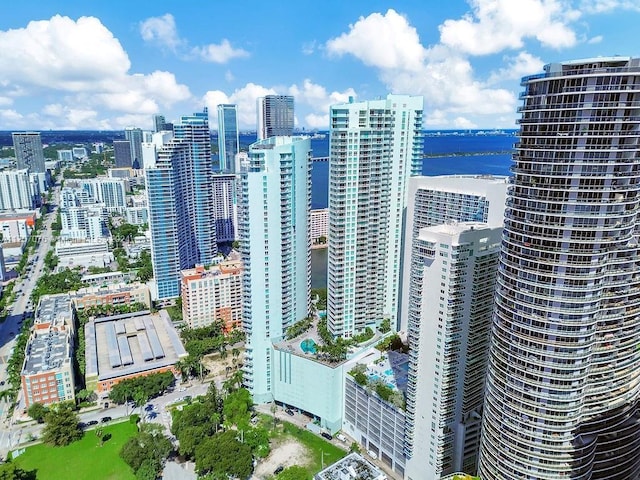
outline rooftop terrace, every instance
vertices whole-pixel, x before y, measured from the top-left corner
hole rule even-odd
[[[323,470],[314,476],[314,480],[386,480],[386,475],[377,467],[360,455],[356,453],[352,453]]]

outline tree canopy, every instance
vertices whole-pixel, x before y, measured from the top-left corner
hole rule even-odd
[[[36,470],[26,471],[18,467],[14,464],[10,462],[0,465],[0,480],[36,480]]]
[[[132,469],[138,479],[147,479],[154,480],[158,476],[162,469],[164,461],[168,457],[172,450],[172,445],[170,440],[166,436],[161,433],[162,427],[156,424],[144,424],[137,435],[129,439],[123,446],[120,452],[121,457]]]
[[[27,413],[30,417],[38,423],[43,423],[48,412],[48,408],[42,404],[38,402],[34,403],[28,408]]]
[[[123,380],[112,387],[109,396],[111,400],[119,404],[122,404],[130,400],[134,401],[139,405],[146,402],[149,398],[153,398],[159,395],[167,389],[173,383],[175,379],[172,372],[164,372],[160,373],[153,373],[143,376]],[[144,398],[144,400],[139,401],[137,400]]]
[[[79,426],[79,419],[71,404],[65,402],[52,406],[44,417],[45,425],[42,431],[42,438],[45,443],[55,446],[65,446],[81,438],[83,433]]]
[[[242,443],[238,440],[238,432],[233,430],[230,430],[217,434],[202,441],[196,448],[195,460],[197,474],[202,475],[214,472],[236,478],[245,479],[251,475],[253,467],[253,462],[251,449],[249,445]]]

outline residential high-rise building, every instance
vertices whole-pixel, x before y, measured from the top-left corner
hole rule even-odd
[[[142,168],[142,154],[143,132],[140,128],[134,127],[126,127],[125,130],[125,136],[126,140],[130,142],[131,160],[131,167],[138,169]]]
[[[255,402],[262,403],[274,400],[273,389],[276,372],[272,370],[272,339],[282,337],[289,326],[307,316],[310,303],[310,241],[308,222],[311,199],[311,179],[312,159],[309,139],[300,137],[271,137],[251,145],[247,161],[241,163],[238,209],[238,231],[243,266],[243,326],[247,334],[244,367],[244,382],[251,392]]]
[[[390,318],[395,326],[398,307],[403,220],[407,199],[407,180],[411,176],[420,174],[422,161],[422,126],[423,98],[403,95],[390,95],[385,99],[333,105],[330,110],[329,224],[328,271],[328,327],[332,335],[350,337],[380,323],[385,318]]]
[[[154,143],[143,145],[144,164],[150,228],[152,240],[152,260],[159,299],[176,298],[180,292],[180,270],[192,268],[197,264],[210,265],[217,254],[217,248],[214,218],[212,176],[208,116],[206,111],[183,117],[180,123],[174,126],[175,138],[168,132],[154,133]]]
[[[191,329],[206,326],[218,321],[222,321],[227,332],[241,326],[242,314],[242,262],[238,260],[228,260],[208,268],[198,265],[194,269],[182,270],[181,275],[181,291],[183,319]]]
[[[232,104],[222,104],[217,106],[218,120],[218,135],[219,165],[221,171],[227,173],[235,173],[235,157],[239,151],[239,135],[237,117],[237,106]]]
[[[638,404],[640,388],[640,291],[638,231],[640,159],[640,58],[603,57],[546,65],[544,73],[523,78],[523,87],[519,139],[515,148],[512,185],[508,196],[496,291],[478,473],[483,480],[512,479],[631,479],[640,477],[640,429]]]
[[[152,116],[154,127],[154,131],[155,133],[163,131],[166,123],[165,116],[160,114],[156,114]]]
[[[132,168],[131,143],[127,140],[114,140],[113,143],[114,150],[115,164],[116,168]]]
[[[493,304],[496,273],[502,227],[473,222],[444,224],[420,229],[414,240],[412,248],[409,318],[410,363],[406,397],[407,411],[405,429],[406,476],[410,478],[439,479],[442,475],[459,471],[474,471],[477,466],[487,353]]]
[[[45,168],[43,148],[39,132],[25,132],[23,133],[12,133],[12,136],[16,159],[17,169],[29,169],[31,173],[45,173]]]
[[[193,238],[193,249],[191,256],[197,264],[209,265],[217,254],[217,241],[215,227],[212,223],[215,217],[214,208],[212,179],[213,173],[210,133],[208,121],[208,112],[206,108],[202,111],[188,116],[183,116],[178,124],[174,125],[174,140],[186,143],[189,148],[189,163],[187,168],[181,170],[180,179],[183,183],[187,210],[190,221],[191,230],[190,234]]]
[[[230,174],[214,174],[212,178],[213,192],[214,216],[216,239],[219,242],[233,242],[236,238],[237,213],[236,202],[236,175]]]
[[[294,97],[286,95],[268,95],[257,99],[257,136],[258,140],[266,139],[272,136],[289,136],[293,134],[294,124]]]
[[[501,226],[503,222],[507,188],[509,184],[507,177],[496,177],[489,175],[444,175],[442,176],[419,176],[410,178],[408,184],[408,195],[402,266],[402,279],[400,293],[401,300],[398,330],[402,332],[408,332],[408,319],[407,310],[410,303],[409,296],[409,289],[411,282],[411,266],[412,245],[421,228],[455,222],[478,222]]]
[[[34,185],[27,169],[21,170],[9,170],[0,172],[0,211],[31,209],[35,208],[34,190],[37,190],[37,185]]]

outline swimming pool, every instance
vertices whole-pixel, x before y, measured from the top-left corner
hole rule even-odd
[[[392,376],[394,372],[393,371],[392,369],[389,369],[384,372],[386,376]]]
[[[316,344],[314,340],[310,338],[303,340],[300,345],[300,348],[304,351],[302,352],[314,354],[316,353]]]

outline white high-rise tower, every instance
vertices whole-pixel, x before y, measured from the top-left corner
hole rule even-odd
[[[368,326],[375,326],[385,318],[390,318],[395,326],[397,313],[404,209],[407,201],[407,181],[409,177],[420,174],[422,165],[422,126],[423,98],[403,95],[390,95],[385,99],[333,105],[330,110],[330,176],[329,201],[328,304],[328,328],[333,335],[349,337],[362,331]]]

